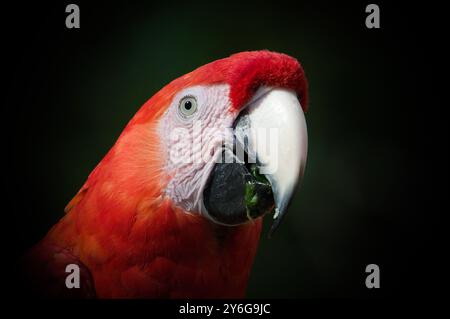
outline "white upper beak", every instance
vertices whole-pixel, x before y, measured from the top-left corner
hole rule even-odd
[[[303,111],[295,92],[287,89],[262,87],[258,90],[245,109],[246,115],[236,125],[235,134],[238,141],[246,147],[249,157],[253,157],[258,165],[260,173],[265,175],[271,184],[275,202],[275,213],[271,233],[277,228],[292,198],[294,192],[304,172],[307,156],[307,127]]]

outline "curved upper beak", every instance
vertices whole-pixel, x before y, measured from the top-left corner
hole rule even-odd
[[[247,105],[235,124],[235,135],[237,143],[241,144],[248,154],[249,161],[254,161],[257,165],[261,174],[264,174],[271,184],[275,203],[274,221],[270,231],[269,236],[277,229],[286,212],[295,190],[304,173],[307,156],[307,126],[302,108],[295,92],[290,90],[279,88],[262,87],[257,91],[252,99]]]

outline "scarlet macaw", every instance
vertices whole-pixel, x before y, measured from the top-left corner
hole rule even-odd
[[[26,256],[26,265],[38,294],[50,296],[153,298],[239,298],[244,296],[260,236],[263,214],[275,210],[273,229],[277,227],[285,212],[297,184],[303,173],[306,160],[307,136],[304,116],[307,106],[307,82],[302,68],[298,61],[288,55],[266,51],[238,53],[205,65],[169,83],[145,103],[126,126],[116,143],[91,173],[83,186],[65,209],[65,215]],[[268,152],[260,152],[268,142],[255,136],[253,129],[277,129],[277,146]],[[77,264],[81,269],[80,289],[68,289],[65,285],[67,264]],[[226,154],[237,160],[232,164],[220,164],[216,159]],[[236,149],[244,148],[248,160],[238,159]],[[257,161],[254,165],[249,164],[251,156]]]

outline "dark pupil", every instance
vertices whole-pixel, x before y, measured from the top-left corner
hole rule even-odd
[[[192,104],[191,101],[186,101],[184,105],[186,110],[190,110],[192,108]]]

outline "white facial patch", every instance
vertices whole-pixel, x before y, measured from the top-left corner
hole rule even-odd
[[[162,145],[166,145],[167,159],[165,170],[170,180],[164,193],[178,206],[188,212],[201,212],[203,190],[221,149],[223,143],[232,143],[233,139],[232,127],[236,113],[231,110],[231,103],[229,99],[229,85],[224,84],[205,86],[196,86],[188,88],[180,92],[175,96],[168,109],[161,119],[159,129]],[[186,117],[186,105],[180,106],[180,102],[188,101],[193,102],[192,97],[196,102],[196,111]]]

